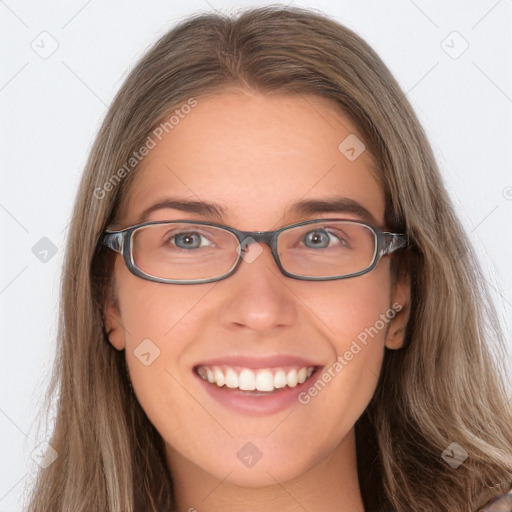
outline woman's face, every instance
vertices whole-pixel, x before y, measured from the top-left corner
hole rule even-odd
[[[125,349],[129,372],[137,398],[148,417],[164,439],[172,473],[200,471],[213,478],[252,487],[288,481],[331,459],[354,459],[353,426],[366,407],[376,387],[385,346],[399,348],[403,313],[395,316],[396,304],[406,302],[407,286],[391,282],[389,256],[383,257],[373,271],[355,278],[317,282],[292,279],[281,274],[267,245],[252,244],[234,275],[214,283],[186,285],[162,284],[144,280],[130,273],[119,254],[115,264],[115,294],[119,309],[110,301],[106,308],[106,325],[111,343],[119,350]],[[214,203],[222,212],[203,212],[167,207],[153,210],[143,221],[192,219],[214,222],[242,230],[267,231],[305,220],[337,217],[355,220],[373,219],[374,226],[384,229],[384,194],[375,176],[371,157],[353,137],[356,131],[352,123],[325,100],[312,96],[264,95],[229,92],[197,98],[197,106],[165,135],[141,162],[116,228],[137,224],[145,210],[165,200]],[[208,382],[197,375],[200,366],[207,375],[208,369],[221,380],[229,373],[252,375],[267,383],[269,371],[277,388],[273,393],[244,391]],[[339,205],[310,212],[295,207],[302,202],[339,200]],[[343,209],[342,198],[360,204],[369,215]],[[304,379],[305,368],[315,372],[303,383],[293,387],[295,376]]]

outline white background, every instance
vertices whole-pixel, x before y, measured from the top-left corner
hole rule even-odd
[[[0,311],[2,322],[0,408],[0,512],[22,510],[21,497],[30,481],[31,453],[42,439],[36,438],[35,417],[48,378],[56,334],[58,289],[66,231],[77,186],[92,141],[109,104],[128,71],[145,50],[179,20],[193,12],[217,9],[225,12],[259,4],[218,0],[125,2],[85,0],[33,2],[13,0],[0,1],[0,49],[2,60],[0,80],[0,101],[2,128],[0,211],[2,251],[0,282]],[[405,0],[371,1],[343,0],[335,2],[317,1],[293,4],[319,9],[356,31],[372,45],[390,68],[411,101],[431,141],[449,191],[470,238],[475,245],[497,303],[510,346],[510,321],[512,309],[512,152],[512,0],[447,1]],[[31,250],[45,236],[56,246],[57,253],[44,264]],[[54,44],[59,48],[45,60],[37,52],[49,51]],[[466,45],[468,49],[456,58]]]

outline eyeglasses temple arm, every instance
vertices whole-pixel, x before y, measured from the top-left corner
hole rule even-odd
[[[123,252],[124,238],[123,233],[119,232],[111,232],[113,233],[108,233],[104,236],[103,241],[103,245],[117,252],[121,253]]]
[[[388,254],[390,254],[395,251],[404,247],[408,245],[408,238],[407,234],[403,234],[389,233],[383,233],[384,237],[382,247],[380,251],[381,256]]]

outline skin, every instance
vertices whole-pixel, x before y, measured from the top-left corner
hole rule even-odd
[[[409,295],[409,283],[391,279],[390,256],[383,257],[373,271],[352,279],[314,282],[291,279],[281,274],[267,246],[262,245],[263,251],[251,264],[244,261],[234,275],[215,283],[189,285],[158,284],[131,275],[120,255],[116,255],[114,288],[105,307],[105,322],[110,341],[117,350],[125,350],[130,376],[139,402],[164,440],[179,511],[261,510],[262,505],[266,511],[364,511],[357,476],[354,425],[374,393],[385,349],[401,348]],[[167,134],[141,163],[115,228],[123,228],[136,223],[141,211],[167,196],[220,203],[226,211],[222,218],[169,209],[154,211],[148,220],[198,219],[216,222],[245,230],[270,230],[306,219],[336,217],[363,220],[355,214],[326,212],[305,216],[283,215],[285,208],[296,200],[328,198],[335,191],[362,204],[375,217],[377,227],[384,228],[384,195],[368,150],[351,162],[337,148],[350,133],[357,133],[352,123],[326,100],[312,96],[266,95],[228,90],[222,94],[200,97],[194,110]],[[348,349],[358,334],[374,324],[397,301],[404,310],[388,323],[307,406],[297,403],[276,414],[249,416],[223,407],[206,393],[191,368],[205,359],[225,355],[294,354],[329,366]],[[147,337],[162,351],[150,366],[144,366],[134,355],[135,348]],[[249,440],[262,452],[262,459],[250,469],[242,464],[236,454]]]

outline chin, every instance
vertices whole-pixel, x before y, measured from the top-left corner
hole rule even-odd
[[[238,444],[234,452],[224,453],[219,453],[213,458],[223,462],[212,467],[212,458],[207,459],[207,466],[202,468],[218,480],[228,482],[233,485],[250,488],[258,488],[294,480],[296,478],[305,473],[314,466],[321,457],[308,456],[296,448],[300,443],[296,444],[293,448],[284,450],[280,447],[266,445],[259,448],[250,442]]]

